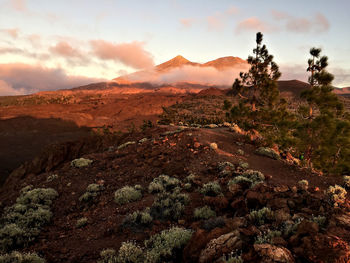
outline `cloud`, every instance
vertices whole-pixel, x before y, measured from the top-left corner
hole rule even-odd
[[[11,28],[9,29],[1,29],[0,32],[3,32],[15,39],[17,38],[19,33],[19,29],[15,28]]]
[[[190,18],[182,18],[184,19],[180,19],[180,23],[185,27],[188,28],[192,26],[194,22],[194,20]]]
[[[295,17],[291,15],[286,12],[276,11],[278,10],[271,10],[272,17],[276,20],[281,21],[285,21],[285,29],[292,32],[299,33],[319,33],[326,32],[330,29],[330,24],[327,18],[321,13],[317,13],[310,17]]]
[[[236,77],[238,77],[240,72],[248,70],[248,65],[244,63],[236,65],[236,67],[228,68],[223,70],[219,70],[213,67],[203,67],[187,65],[183,66],[183,67],[171,69],[170,71],[163,73],[151,70],[134,73],[121,78],[128,81],[135,82],[148,82],[156,84],[171,84],[179,82],[185,82],[201,84],[206,85],[231,85]]]
[[[22,12],[28,11],[27,10],[26,1],[24,0],[11,0],[10,2],[12,7],[17,11]]]
[[[94,54],[98,57],[103,60],[113,60],[119,62],[136,69],[141,69],[151,67],[155,64],[154,63],[153,58],[151,54],[143,48],[143,43],[136,41],[129,43],[125,43],[117,44],[109,42],[102,40],[93,40],[90,41]]]
[[[74,48],[68,43],[64,41],[61,41],[56,44],[56,45],[51,47],[50,50],[52,52],[61,56],[68,58],[81,58],[82,56],[81,52],[78,49]]]
[[[209,16],[207,18],[207,22],[208,28],[209,30],[218,31],[222,29],[223,29],[224,25],[223,19],[221,15],[221,13],[216,13],[215,15]]]
[[[230,6],[226,11],[226,14],[230,15],[234,15],[239,13],[239,9],[238,8],[234,6]]]
[[[272,31],[272,28],[268,25],[260,20],[256,17],[251,17],[242,21],[237,25],[236,30],[237,33],[241,33],[243,31],[253,31],[255,32],[260,31],[265,32]]]
[[[41,91],[62,89],[71,88],[95,82],[101,81],[101,79],[97,79],[80,76],[69,76],[62,68],[48,68],[37,65],[32,65],[15,63],[13,64],[0,64],[0,95],[13,95],[28,94]]]
[[[35,53],[28,51],[28,50],[15,47],[11,47],[0,47],[0,55],[6,54],[10,54],[21,55],[30,58],[38,59],[43,60],[48,60],[50,57],[50,55],[46,53]]]

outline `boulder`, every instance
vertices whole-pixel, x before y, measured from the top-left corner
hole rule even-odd
[[[258,262],[262,262],[267,263],[273,262],[294,263],[295,261],[291,253],[287,248],[275,246],[270,244],[254,244],[254,248],[261,258],[261,261]]]
[[[212,239],[207,245],[205,249],[201,251],[200,255],[199,260],[200,263],[206,263],[213,262],[217,259],[221,257],[222,255],[230,253],[242,249],[242,242],[238,231],[236,231],[226,234],[225,234],[215,239]]]

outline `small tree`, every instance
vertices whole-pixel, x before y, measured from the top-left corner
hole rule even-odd
[[[233,86],[233,93],[246,100],[251,106],[251,111],[256,111],[258,106],[273,106],[278,101],[279,95],[279,91],[276,82],[281,75],[281,74],[277,65],[273,60],[273,56],[269,54],[265,45],[262,45],[263,35],[260,31],[256,35],[256,48],[253,49],[254,56],[249,56],[247,61],[250,66],[249,72],[240,72],[240,79],[235,79]]]
[[[309,116],[302,118],[296,134],[299,140],[299,149],[304,152],[307,163],[311,166],[311,161],[316,167],[325,171],[338,170],[337,172],[341,172],[350,168],[350,164],[347,165],[349,158],[350,151],[348,150],[350,146],[350,122],[343,114],[344,105],[333,92],[333,88],[332,83],[334,76],[326,70],[328,63],[328,58],[325,56],[320,57],[321,49],[311,47],[310,52],[311,57],[308,61],[308,66],[307,70],[312,75],[309,77],[310,89],[302,92],[301,97],[307,100],[308,106],[308,110],[302,106],[298,111]]]

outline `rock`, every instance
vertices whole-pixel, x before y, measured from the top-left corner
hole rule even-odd
[[[227,208],[227,207],[229,203],[226,197],[222,196],[210,197],[212,196],[205,196],[204,199],[205,204],[209,205],[210,206],[214,207],[221,210]]]
[[[251,130],[247,133],[251,141],[255,141],[260,140],[263,138],[259,132],[257,130],[253,129]]]
[[[246,195],[246,199],[247,207],[250,209],[255,209],[259,207],[264,206],[266,203],[266,201],[264,197],[264,194],[255,191],[249,190]]]
[[[270,208],[279,209],[284,208],[288,208],[287,199],[283,198],[276,198],[269,200],[269,205],[272,207]]]
[[[199,142],[195,142],[194,144],[194,148],[198,149],[201,145]]]
[[[318,233],[319,231],[319,227],[317,223],[316,222],[312,222],[307,220],[303,220],[298,226],[297,231],[297,236],[312,235],[314,235]]]
[[[226,234],[225,234],[215,239],[212,239],[207,245],[205,249],[201,251],[200,255],[199,260],[200,263],[210,263],[221,257],[222,255],[230,253],[242,249],[242,241],[240,240],[240,236],[238,231],[236,231]]]
[[[274,211],[274,216],[276,221],[281,223],[286,221],[292,218],[291,217],[291,216],[287,209],[281,209]]]
[[[264,262],[268,263],[277,262],[291,263],[295,262],[294,258],[289,250],[283,247],[280,247],[269,244],[254,244],[254,248],[255,250],[259,255],[262,259],[262,260],[258,262]]]
[[[213,143],[210,144],[210,148],[214,150],[217,150],[218,149],[218,145],[217,144],[213,142]]]
[[[337,225],[340,226],[341,226],[350,230],[350,213],[346,213],[344,214],[343,214],[335,216],[335,220]]]
[[[243,130],[236,124],[234,124],[228,129],[231,131],[241,135],[246,135],[247,133]]]
[[[288,186],[284,185],[280,186],[274,187],[274,192],[280,193],[284,193],[288,191],[289,190]]]
[[[279,158],[280,160],[280,156],[279,153],[278,153],[273,149],[266,147],[261,147],[259,148],[254,152],[259,155],[268,157],[274,159],[278,160]]]
[[[234,196],[240,195],[242,193],[242,189],[241,185],[237,184],[230,184],[228,187],[229,190],[233,195]]]
[[[294,158],[288,151],[286,154],[286,161],[291,164],[298,165],[300,165],[300,160],[296,158]]]
[[[231,124],[227,122],[224,122],[223,125],[225,127],[231,127]]]
[[[74,167],[79,168],[89,166],[93,161],[93,160],[82,158],[77,158],[79,159],[75,159],[71,161],[71,166]]]
[[[206,128],[212,128],[210,129],[218,128],[218,125],[214,124],[210,124],[203,126]]]

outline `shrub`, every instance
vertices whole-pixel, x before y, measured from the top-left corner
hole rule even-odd
[[[120,248],[118,253],[117,262],[124,263],[143,263],[144,261],[144,253],[142,248],[138,246],[135,242],[130,241],[128,242],[123,242]]]
[[[270,220],[270,221],[274,219],[274,212],[269,208],[265,207],[259,210],[255,210],[251,211],[249,215],[249,219],[254,223],[258,225],[262,225],[266,223],[266,221]]]
[[[177,178],[171,177],[170,177],[167,175],[161,175],[158,177],[153,179],[148,188],[149,193],[156,193],[173,190],[175,188],[180,184],[180,182]]]
[[[316,216],[312,215],[311,221],[315,222],[316,223],[321,227],[324,228],[326,226],[327,218],[324,216],[320,216],[322,215]]]
[[[197,219],[208,219],[212,217],[216,217],[216,212],[211,209],[211,208],[207,206],[203,206],[205,207],[197,208],[194,211],[194,217]]]
[[[88,220],[86,217],[81,217],[83,218],[78,219],[76,225],[77,228],[80,228],[85,226],[86,224],[87,226]]]
[[[245,162],[241,160],[240,162],[239,160],[239,167],[240,167],[245,170],[246,169],[250,168],[249,167],[249,163]]]
[[[194,183],[195,180],[197,176],[194,174],[192,173],[186,177],[185,180],[186,183],[190,183],[190,184]]]
[[[308,190],[308,186],[309,184],[307,180],[300,180],[298,183],[298,188],[301,190],[306,191]]]
[[[221,194],[222,194],[221,186],[220,186],[218,182],[209,182],[209,183],[202,185],[204,186],[200,189],[200,193],[207,196],[217,196]]]
[[[1,219],[2,226],[0,229],[0,251],[9,251],[7,250],[18,248],[34,240],[36,236],[38,236],[42,227],[49,222],[52,216],[50,209],[52,202],[59,194],[53,189],[49,188],[41,188],[33,189],[29,186],[22,189],[20,195],[13,206],[6,208]]]
[[[334,185],[336,186],[330,186],[327,190],[327,192],[326,192],[330,201],[334,206],[338,206],[339,204],[344,202],[346,199],[347,191],[342,187],[338,185]]]
[[[181,193],[181,188],[177,188],[170,192],[162,192],[157,195],[153,204],[151,208],[151,214],[154,218],[165,219],[171,219],[176,220],[180,218],[184,212],[185,206],[189,201],[188,195]]]
[[[146,257],[146,261],[154,263],[161,262],[168,262],[166,261],[179,262],[175,259],[180,259],[179,253],[187,243],[190,239],[192,235],[192,231],[190,230],[177,227],[172,227],[171,229],[165,230],[160,233],[153,236],[148,240],[145,241],[145,247],[147,248]]]
[[[125,143],[118,146],[117,149],[120,150],[130,145],[136,144],[136,142],[134,141],[129,141]]]
[[[50,182],[58,178],[58,175],[57,174],[53,174],[48,176],[46,181],[49,182]]]
[[[344,176],[343,178],[344,182],[344,186],[348,189],[350,189],[350,176]]]
[[[264,181],[265,180],[265,176],[259,171],[251,170],[246,170],[240,175],[235,177],[228,182],[228,186],[230,186],[232,184],[239,184],[248,185],[249,187],[253,187],[258,184]]]
[[[279,158],[280,160],[280,155],[274,150],[270,148],[265,147],[261,147],[257,149],[256,152],[259,155],[265,156],[270,158],[278,160]]]
[[[45,261],[45,260],[34,253],[22,253],[15,251],[14,251],[9,254],[0,255],[0,262],[3,263],[44,263]]]
[[[281,231],[272,230],[274,231],[268,230],[267,233],[263,234],[264,235],[259,235],[256,239],[255,244],[272,244],[273,238],[278,237],[280,237],[282,235]]]
[[[98,261],[98,263],[118,263],[117,258],[116,251],[113,249],[106,249],[102,251],[101,252],[100,254],[101,260]]]
[[[135,227],[144,226],[142,227],[148,226],[152,223],[153,219],[153,218],[150,214],[150,208],[147,208],[143,211],[136,211],[131,214],[127,215],[125,219],[123,221],[123,226],[130,226]]]
[[[191,183],[187,183],[183,185],[185,186],[183,188],[188,191],[192,188],[192,187]]]
[[[283,235],[288,237],[296,233],[299,225],[303,220],[303,218],[299,217],[295,219],[296,220],[291,222],[287,221],[282,224],[281,232],[283,233]]]
[[[222,257],[222,261],[219,262],[228,263],[243,263],[244,261],[241,256],[236,254],[236,253],[233,252],[228,255]]]
[[[225,221],[223,217],[213,217],[215,218],[211,218],[203,222],[202,227],[204,229],[208,231],[210,231],[215,228],[219,227],[220,228],[225,226],[226,225]]]
[[[142,198],[142,192],[139,186],[138,185],[133,187],[129,186],[124,186],[123,188],[119,189],[115,192],[114,200],[117,204],[122,205],[139,200]]]
[[[71,161],[71,166],[74,167],[79,168],[89,166],[93,161],[93,160],[82,158],[78,158],[80,159],[75,159]]]
[[[95,198],[96,197],[100,194],[100,192],[104,190],[104,186],[103,185],[95,184],[91,184],[87,186],[86,191],[83,195],[80,196],[79,201],[89,203],[87,202],[92,202]]]

